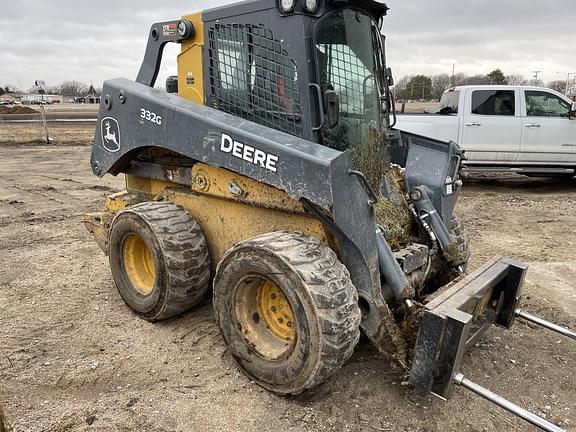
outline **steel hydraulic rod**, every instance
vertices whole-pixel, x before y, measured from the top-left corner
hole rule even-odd
[[[518,308],[515,312],[516,316],[543,327],[561,334],[570,338],[576,340],[576,332],[548,321],[524,311]]]
[[[459,373],[454,378],[454,383],[468,389],[506,410],[520,417],[543,430],[549,432],[565,432],[565,430],[551,423],[535,414],[524,409],[502,397],[479,385],[465,378],[463,374]]]

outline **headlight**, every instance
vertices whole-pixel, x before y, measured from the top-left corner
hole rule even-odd
[[[305,8],[308,12],[313,13],[317,12],[319,0],[305,0]]]
[[[296,0],[280,0],[280,8],[283,13],[289,13],[293,11],[295,7]]]

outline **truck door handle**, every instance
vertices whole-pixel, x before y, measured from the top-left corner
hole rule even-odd
[[[477,127],[481,126],[481,123],[473,122],[469,123],[466,123],[465,126],[470,126]]]
[[[540,128],[541,126],[540,124],[532,123],[530,124],[526,124],[525,127],[530,128]]]

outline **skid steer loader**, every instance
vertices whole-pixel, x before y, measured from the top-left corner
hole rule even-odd
[[[114,79],[104,82],[91,163],[95,176],[125,174],[126,190],[108,197],[104,211],[85,215],[84,223],[109,258],[113,279],[122,298],[142,318],[153,321],[169,318],[198,305],[212,287],[215,316],[228,349],[245,373],[261,386],[279,394],[297,394],[324,381],[351,356],[362,330],[374,345],[407,369],[412,385],[448,399],[456,382],[498,403],[495,396],[458,373],[463,354],[492,323],[509,328],[515,319],[526,266],[507,258],[496,258],[465,277],[469,244],[454,209],[460,191],[459,168],[463,154],[457,145],[392,131],[394,116],[391,71],[386,66],[381,29],[388,7],[374,0],[251,0],[151,25],[144,59],[136,80]],[[178,75],[167,79],[166,91],[154,88],[166,43],[179,43]],[[400,140],[407,148],[404,167],[390,163],[390,140]],[[541,427],[556,431],[555,426],[507,402],[508,408]]]

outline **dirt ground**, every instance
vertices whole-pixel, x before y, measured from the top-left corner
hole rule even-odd
[[[361,342],[350,362],[325,384],[298,397],[279,397],[258,387],[241,373],[225,349],[208,302],[181,317],[153,325],[138,318],[123,303],[115,289],[106,258],[81,224],[80,214],[100,209],[106,195],[124,188],[122,178],[92,176],[89,166],[90,147],[73,141],[61,146],[0,144],[0,396],[9,424],[17,431],[365,431],[529,431],[535,428],[458,387],[448,403],[419,393],[404,383],[405,376],[366,342]],[[458,209],[472,237],[472,268],[494,255],[509,255],[530,264],[524,302],[525,308],[574,329],[576,319],[576,181],[494,176],[467,180]],[[511,331],[493,328],[465,358],[462,371],[467,377],[570,430],[576,430],[576,343],[519,321]]]

